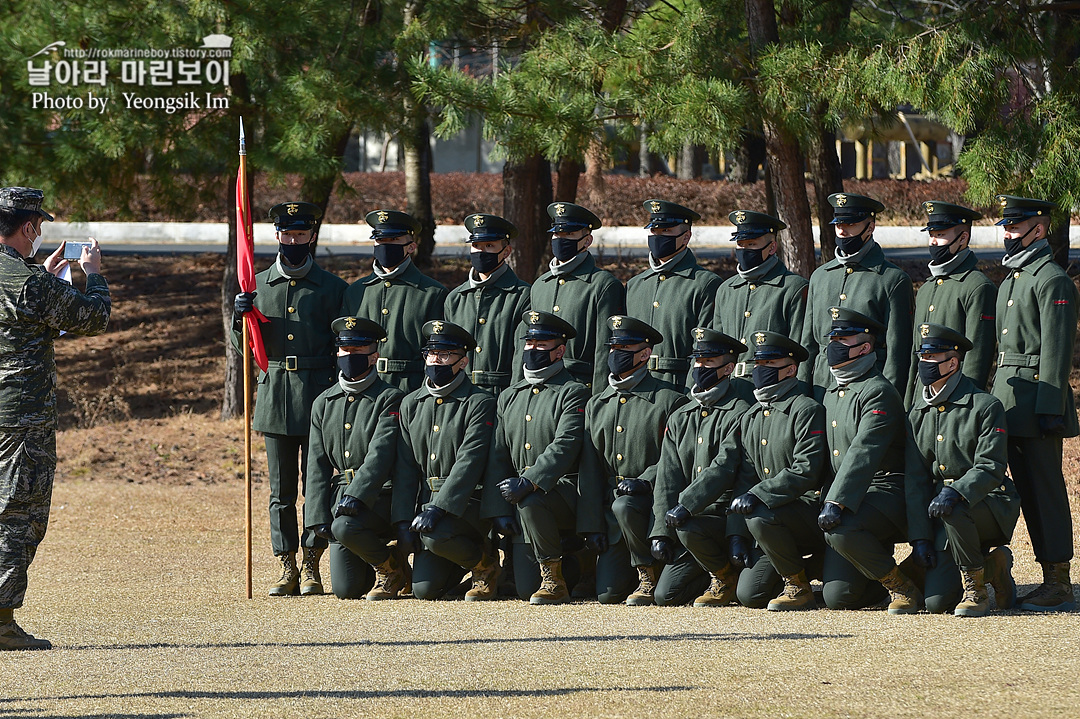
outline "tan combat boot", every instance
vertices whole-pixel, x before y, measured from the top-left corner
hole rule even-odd
[[[320,595],[324,593],[324,588],[321,580],[320,561],[324,548],[303,548],[302,581],[300,585],[300,594],[304,596],[313,595]]]
[[[781,594],[776,598],[770,601],[767,607],[767,611],[791,611],[817,609],[816,601],[810,584],[804,571],[800,571],[797,575],[784,576],[785,585]]]
[[[984,557],[984,581],[994,589],[996,607],[1000,610],[1008,610],[1014,606],[1017,598],[1017,591],[1015,582],[1011,574],[1013,563],[1013,556],[1008,546],[1002,546],[996,548]]]
[[[694,600],[693,607],[726,606],[734,600],[736,591],[737,573],[729,563],[718,573],[711,573],[711,583],[705,593]]]
[[[290,552],[283,554],[277,556],[282,565],[282,574],[280,579],[276,583],[272,584],[269,590],[269,596],[282,596],[295,595],[299,594],[299,582],[300,574],[296,564],[295,553]]]
[[[1071,611],[1075,610],[1075,600],[1070,578],[1070,567],[1068,562],[1061,563],[1042,563],[1044,579],[1043,584],[1021,599],[1020,609],[1027,611],[1037,611],[1048,612]]]
[[[989,598],[984,581],[984,569],[960,569],[964,589],[963,598],[954,611],[954,616],[967,616],[980,617],[985,616],[989,608]]]
[[[636,567],[639,578],[639,584],[635,591],[628,596],[625,603],[629,606],[645,606],[654,604],[654,596],[655,588],[661,572],[662,567],[658,564],[653,564],[648,566]]]
[[[501,572],[497,557],[493,557],[485,551],[479,563],[472,568],[472,588],[465,593],[465,601],[472,601],[487,600],[496,598],[498,593],[498,579]]]
[[[401,596],[403,589],[411,583],[411,574],[409,566],[400,556],[400,552],[395,548],[391,548],[389,556],[383,563],[373,566],[376,574],[376,581],[371,591],[366,595],[366,599],[372,601],[395,599]]]
[[[12,609],[0,609],[0,651],[35,650],[45,650],[53,648],[50,641],[37,638],[26,632],[15,622]]]
[[[561,604],[570,601],[570,596],[562,572],[562,558],[542,561],[539,564],[541,578],[540,588],[530,596],[530,604],[539,605]]]
[[[919,605],[922,600],[921,593],[911,580],[900,571],[899,567],[894,567],[888,574],[878,580],[890,593],[891,601],[888,607],[888,614],[912,614],[917,613]]]

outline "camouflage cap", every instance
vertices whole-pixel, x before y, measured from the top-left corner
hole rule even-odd
[[[26,187],[16,186],[0,188],[0,208],[37,212],[45,219],[49,221],[54,221],[54,217],[40,208],[44,197],[43,190]]]

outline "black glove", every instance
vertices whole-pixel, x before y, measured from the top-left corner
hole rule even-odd
[[[515,516],[501,516],[492,518],[492,526],[497,533],[504,536],[509,537],[521,534],[521,528]]]
[[[515,505],[522,501],[523,499],[537,489],[535,485],[524,477],[512,477],[503,480],[498,485],[499,490],[503,498],[508,502]]]
[[[838,504],[831,502],[826,502],[823,506],[818,518],[818,525],[820,529],[827,532],[835,528],[841,523],[841,519],[843,508]]]
[[[590,549],[600,554],[604,552],[608,549],[608,538],[606,533],[594,533],[585,535],[586,546]]]
[[[1065,421],[1063,416],[1059,415],[1052,415],[1038,414],[1037,419],[1040,432],[1044,437],[1056,437],[1065,435]]]
[[[915,541],[912,545],[912,556],[916,565],[925,569],[932,569],[937,565],[936,552],[931,541],[925,539],[921,539]]]
[[[336,541],[331,529],[331,524],[321,524],[312,528],[313,533],[317,536],[330,542]]]
[[[257,292],[241,292],[234,296],[234,314],[241,315],[250,312],[254,309],[254,300],[256,296]]]
[[[752,562],[751,547],[751,542],[741,535],[732,535],[728,537],[729,547],[729,557],[731,562],[735,567],[744,568],[751,566]]]
[[[751,493],[747,492],[734,499],[731,504],[729,509],[729,513],[746,515],[751,513],[761,503],[760,499]]]
[[[397,544],[400,552],[406,556],[411,553],[418,553],[420,550],[420,543],[419,536],[411,529],[409,521],[402,521],[395,524]]]
[[[668,528],[681,528],[693,516],[682,504],[678,504],[665,514],[665,523]]]
[[[664,538],[656,538],[651,541],[651,554],[657,560],[665,564],[670,564],[674,561],[676,553],[676,548],[674,544],[670,539]]]
[[[350,516],[354,517],[359,515],[363,504],[360,500],[352,496],[343,494],[334,511],[334,517],[346,516]]]
[[[634,478],[624,478],[618,482],[615,492],[616,496],[624,496],[647,495],[651,494],[651,487],[647,481]]]
[[[421,534],[427,534],[433,532],[436,525],[442,517],[446,515],[446,511],[434,505],[432,505],[418,514],[411,523],[410,529],[414,532]]]
[[[932,518],[937,518],[950,516],[953,510],[963,499],[962,495],[951,487],[945,486],[940,492],[931,502],[928,507],[928,515]]]

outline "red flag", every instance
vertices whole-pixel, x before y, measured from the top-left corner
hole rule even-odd
[[[250,208],[246,185],[246,157],[242,154],[236,183],[237,241],[237,268],[238,282],[242,292],[254,292],[256,287],[255,274],[253,265],[254,257],[252,228],[250,222]],[[249,342],[254,360],[259,368],[265,372],[268,368],[268,360],[264,346],[259,323],[266,323],[270,321],[257,309],[244,315],[244,321],[247,326]]]

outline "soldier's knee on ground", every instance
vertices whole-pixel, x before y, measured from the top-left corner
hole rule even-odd
[[[962,595],[958,592],[949,592],[944,594],[930,594],[925,596],[924,600],[927,611],[933,614],[952,614]]]
[[[345,547],[338,543],[331,543],[328,551],[330,576],[333,594],[339,599],[363,599],[373,586],[375,581],[374,570],[362,559]]]
[[[783,581],[779,576],[775,576],[775,581],[764,583],[753,581],[751,574],[748,570],[743,570],[740,575],[736,590],[736,598],[742,606],[755,609],[764,609],[772,599],[776,597],[783,588]]]
[[[835,580],[825,582],[823,586],[823,599],[827,607],[834,610],[852,610],[863,609],[878,603],[888,595],[888,591],[877,582],[866,579],[854,581],[841,581]]]

